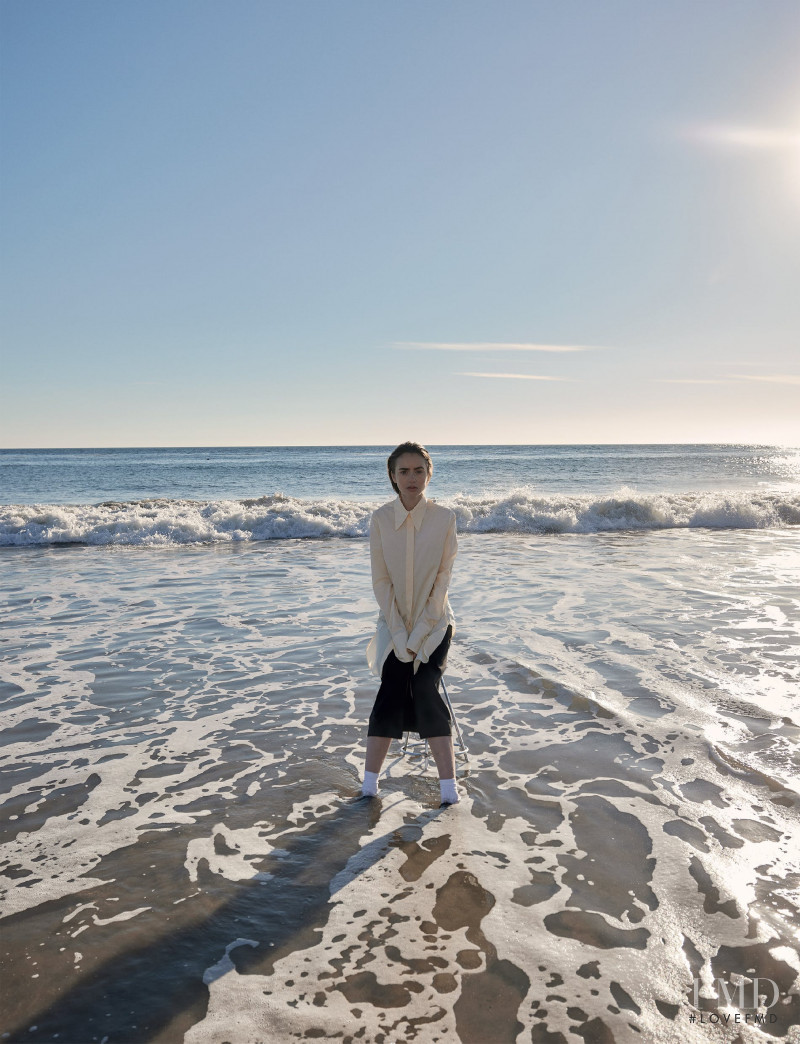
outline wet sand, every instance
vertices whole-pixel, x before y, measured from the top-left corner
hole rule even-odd
[[[798,608],[796,536],[780,532],[463,538],[452,598],[459,626],[445,679],[470,749],[458,807],[440,809],[433,765],[392,748],[379,800],[357,799],[365,723],[375,688],[363,662],[374,614],[364,543],[340,541],[177,549],[79,548],[14,550],[5,556],[3,645],[2,902],[3,1040],[15,1041],[251,1043],[287,1040],[541,1042],[800,1040],[798,924]],[[775,982],[780,997],[772,1007],[720,1003],[714,982],[751,982],[755,976]]]

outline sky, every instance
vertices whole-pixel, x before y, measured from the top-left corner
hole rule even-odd
[[[394,444],[407,438],[432,444],[734,442],[800,445],[800,1],[790,0],[319,0],[0,0],[1,289],[0,447]]]

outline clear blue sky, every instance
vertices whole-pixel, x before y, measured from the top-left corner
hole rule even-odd
[[[432,443],[749,441],[800,444],[800,2],[793,0],[258,0],[2,0],[2,400],[0,446],[387,444],[409,437]]]

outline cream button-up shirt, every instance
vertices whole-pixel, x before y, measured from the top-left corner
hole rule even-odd
[[[448,587],[457,550],[455,513],[423,497],[411,512],[406,511],[399,496],[373,513],[370,523],[370,551],[373,589],[380,608],[376,631],[366,653],[371,671],[380,677],[385,660],[392,649],[399,660],[414,663],[414,670],[427,661],[444,636],[448,625],[456,627],[448,598]]]

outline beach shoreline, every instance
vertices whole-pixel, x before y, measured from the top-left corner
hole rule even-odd
[[[309,1035],[332,1039],[544,1040],[577,1027],[586,1040],[756,1040],[797,1035],[792,884],[797,881],[794,677],[796,538],[790,531],[463,537],[451,597],[459,624],[446,679],[470,752],[462,805],[440,811],[433,767],[392,751],[378,802],[357,801],[364,726],[375,687],[362,659],[375,614],[362,542],[299,541],[189,548],[9,548],[5,586],[12,612],[4,627],[5,790],[3,964],[11,1006],[0,1030],[11,1040],[229,1041],[240,1044]],[[713,982],[749,974],[778,983],[777,1027],[688,1021],[724,1010],[711,996]]]

